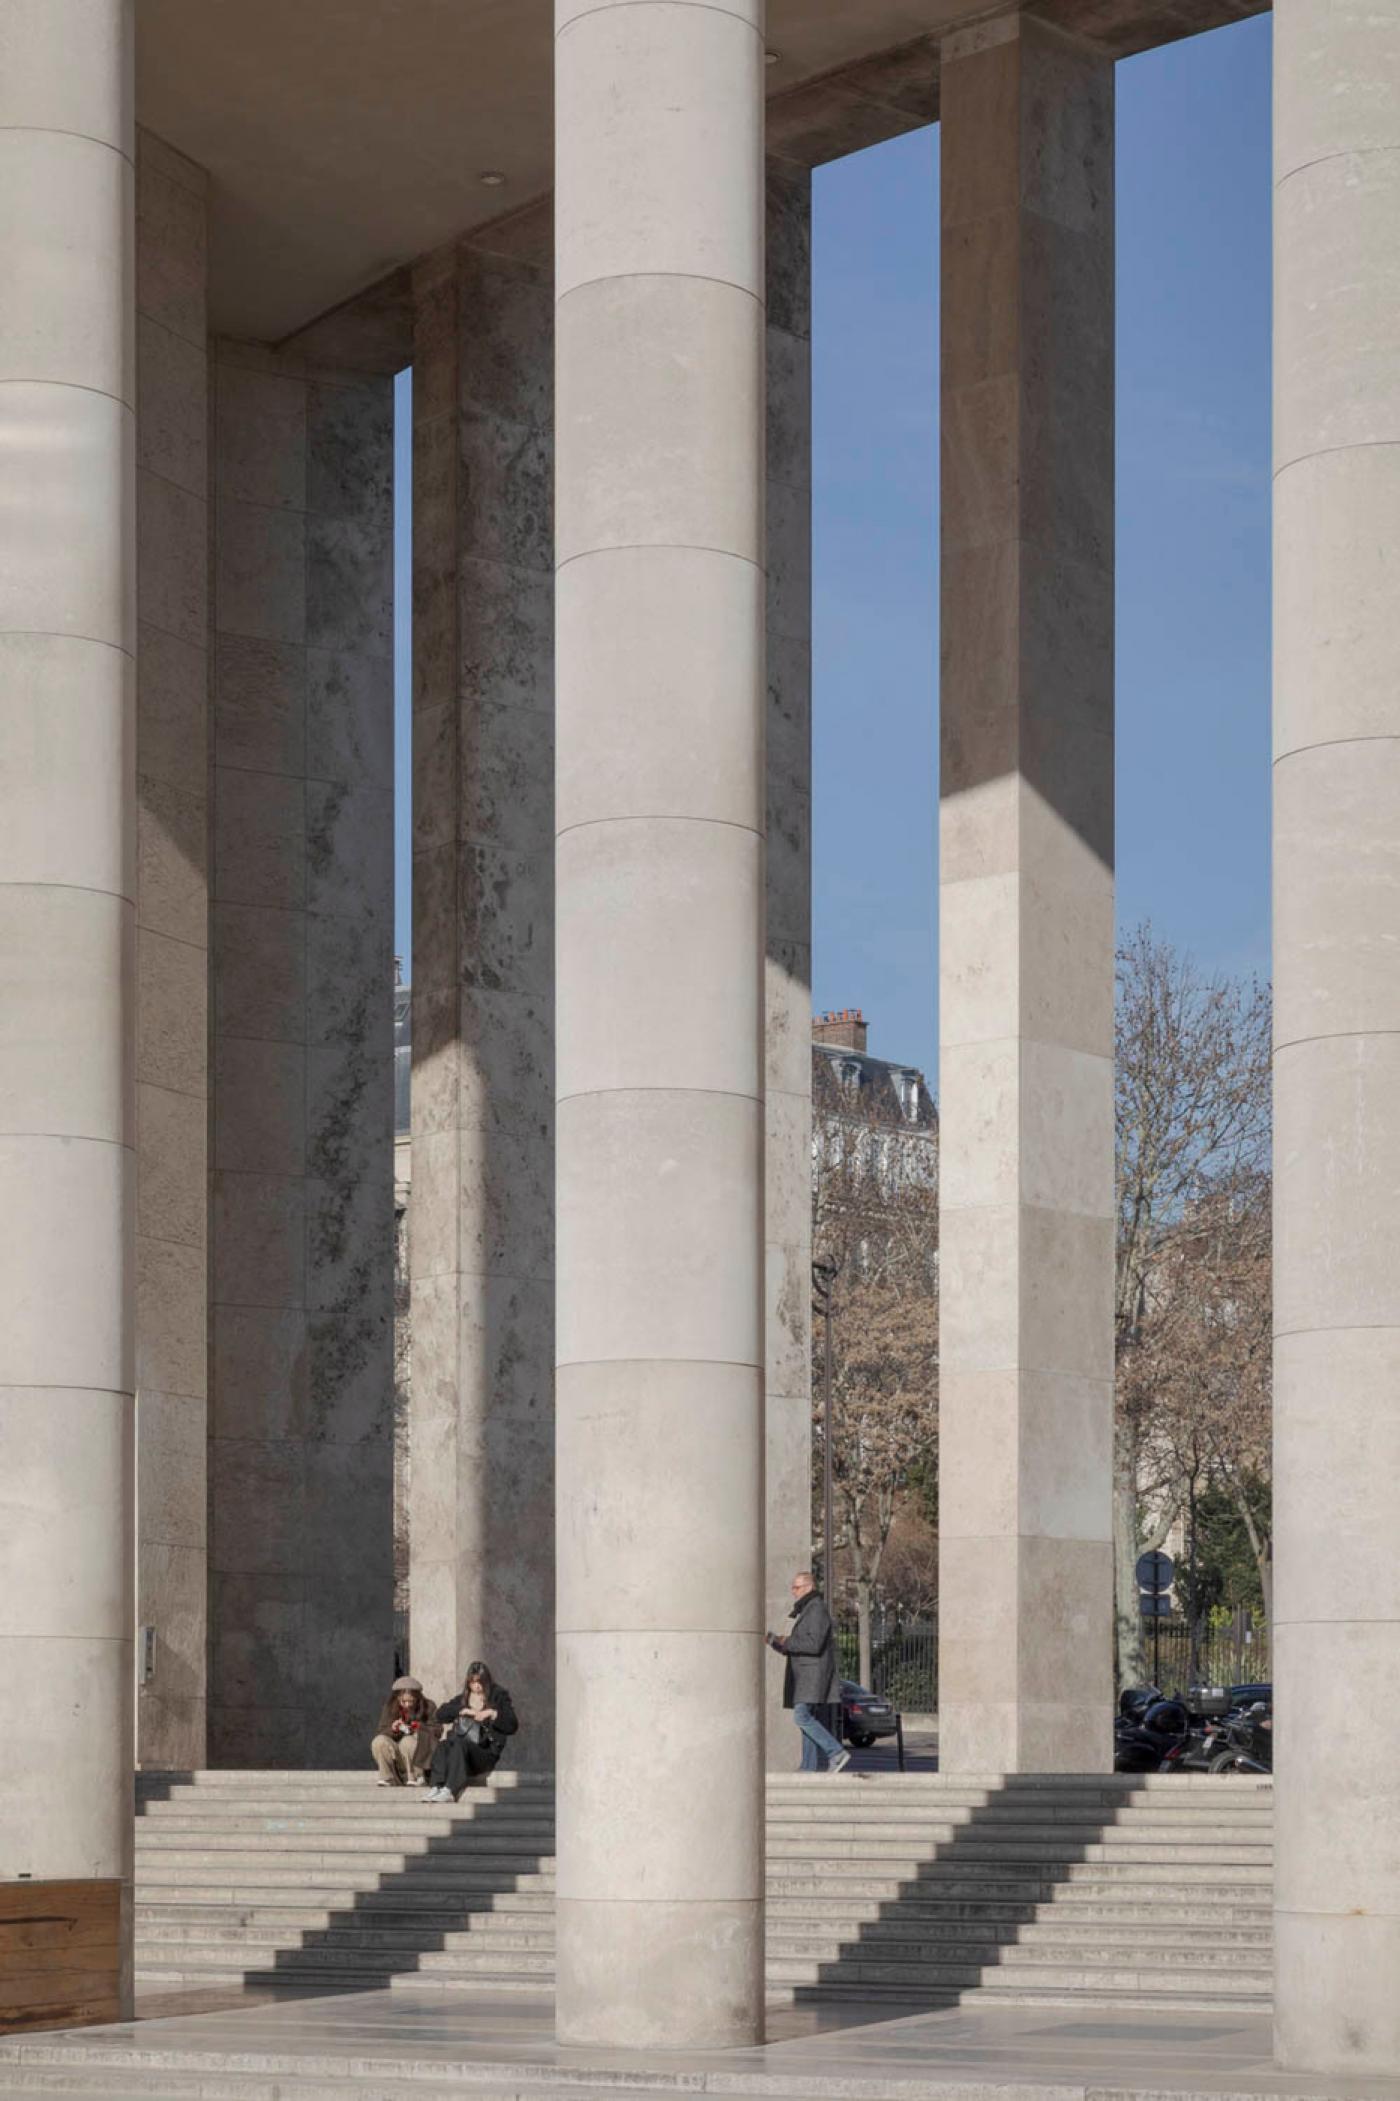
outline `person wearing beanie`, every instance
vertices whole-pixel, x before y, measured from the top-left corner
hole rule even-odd
[[[396,1679],[384,1704],[370,1749],[378,1771],[377,1785],[384,1787],[400,1785],[421,1786],[440,1734],[435,1703],[424,1694],[420,1681],[408,1675]]]

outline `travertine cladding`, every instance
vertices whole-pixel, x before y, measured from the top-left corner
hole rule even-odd
[[[745,2044],[763,2032],[762,1802],[764,1369],[764,202],[762,0],[657,6],[556,0],[557,1234],[559,1935],[557,2025],[565,2041],[626,2047]]]
[[[1356,1725],[1400,1685],[1400,1566],[1394,1532],[1400,1474],[1400,914],[1396,843],[1400,828],[1400,236],[1400,4],[1387,0],[1279,0],[1275,29],[1274,685],[1276,1665],[1279,1687],[1276,2039],[1281,2064],[1330,2075],[1393,2074],[1400,2060],[1400,1772],[1377,1732]]]
[[[136,856],[134,466],[134,131],[131,101],[132,9],[121,0],[33,0],[0,11],[0,377],[0,907],[0,1301],[0,1669],[18,1699],[41,1697],[54,1729],[51,1753],[10,1759],[0,1795],[0,1875],[117,1883],[93,1905],[117,1903],[128,1930],[131,1841],[135,1115],[133,1059]],[[82,1990],[109,2011],[130,2004],[129,1941],[124,1955],[96,1948]],[[25,1976],[7,1957],[6,2011],[24,2015]]]
[[[428,258],[414,272],[414,856],[412,1318],[411,1655],[414,1670],[438,1699],[460,1686],[465,1665],[481,1655],[513,1690],[529,1763],[550,1765],[554,1754],[553,712],[551,227],[547,208]]]
[[[137,148],[137,592],[139,631],[136,743],[138,817],[137,902],[137,1620],[154,1628],[153,1673],[138,1689],[137,1758],[145,1766],[190,1769],[205,1764],[206,1589],[208,976],[208,386],[206,325],[207,175],[164,143],[143,131]]]
[[[766,1159],[766,1624],[786,1627],[793,1571],[808,1566],[811,1554],[810,1272],[811,1256],[811,464],[810,173],[801,166],[770,157],[766,177],[767,548]],[[797,1732],[782,1706],[782,1669],[770,1661],[766,1687],[767,1767],[782,1771],[797,1762]]]
[[[210,1510],[210,1758],[219,1765],[357,1764],[392,1661],[392,1296],[394,1231],[392,1105],[392,382],[316,370],[301,360],[222,339],[214,346],[212,1056]]]
[[[1014,11],[945,42],[942,73],[942,523],[940,992],[942,1352],[940,1412],[940,1759],[945,1771],[1101,1771],[1111,1751],[1111,1501],[1113,1190],[1113,65]]]

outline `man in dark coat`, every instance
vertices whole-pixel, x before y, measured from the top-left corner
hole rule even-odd
[[[767,1633],[768,1645],[787,1658],[784,1687],[784,1707],[791,1709],[802,1736],[802,1770],[841,1773],[850,1763],[850,1754],[826,1728],[814,1709],[840,1703],[840,1683],[832,1618],[810,1571],[803,1571],[793,1578],[792,1629],[786,1637]]]

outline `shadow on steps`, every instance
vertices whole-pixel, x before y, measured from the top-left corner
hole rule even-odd
[[[374,1888],[356,1892],[350,1905],[319,1906],[314,1881],[294,1900],[270,1886],[262,1901],[245,1909],[276,1908],[279,1899],[328,1911],[327,1925],[301,1930],[295,1945],[268,1949],[272,1960],[242,1971],[243,1990],[262,1994],[288,1987],[326,1997],[390,1987],[395,1979],[415,1975],[427,1955],[445,1951],[450,1936],[473,1932],[472,1913],[497,1912],[498,1899],[520,1891],[522,1878],[553,1867],[552,1850],[527,1844],[515,1834],[521,1807],[532,1806],[527,1791],[476,1788],[462,1798],[474,1804],[474,1815],[461,1820],[452,1833],[428,1835],[425,1852],[404,1855],[400,1868],[378,1874]],[[169,1801],[192,1774],[142,1774],[139,1779],[138,1817],[147,1801]],[[512,1971],[512,1950],[501,1947],[499,1964],[478,1974],[480,1983],[488,1987]],[[470,1878],[470,1887],[454,1893],[443,1871],[451,1866]],[[537,1922],[553,1922],[550,1912],[520,1911],[521,1933]],[[394,1840],[366,1834],[366,1852],[393,1852]],[[248,1945],[229,1940],[229,1970],[237,1971]],[[248,1835],[250,1846],[276,1847],[276,1833]],[[478,1856],[509,1852],[509,1865],[485,1865]],[[552,1947],[550,1966],[539,1978],[541,1990],[552,1990]],[[491,1950],[495,1933],[479,1928],[483,1952]],[[155,1945],[143,1950],[154,1969],[159,1967]],[[399,1946],[383,1939],[385,1933],[405,1935]],[[310,1873],[327,1879],[331,1871],[317,1868]]]

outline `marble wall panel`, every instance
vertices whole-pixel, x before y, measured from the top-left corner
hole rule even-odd
[[[411,1216],[413,1469],[409,1508],[412,1667],[440,1697],[474,1655],[485,1655],[511,1686],[525,1725],[521,1762],[547,1766],[553,1759],[553,905],[552,333],[549,262],[504,257],[465,243],[430,256],[415,272],[415,718],[413,1193]]]
[[[366,1727],[392,1673],[392,1290],[394,1235],[392,1096],[392,393],[389,381],[331,375],[254,345],[215,344],[213,1045],[210,1749],[214,1763],[352,1765],[364,1757]]]
[[[810,538],[811,466],[810,305],[810,173],[806,167],[770,157],[767,167],[767,509],[769,522],[767,623],[766,1088],[766,1625],[782,1627],[791,1604],[791,1576],[811,1563],[811,829],[811,705]],[[781,1704],[782,1672],[774,1669],[765,1678],[766,1759],[771,1770],[796,1764],[795,1731]]]

